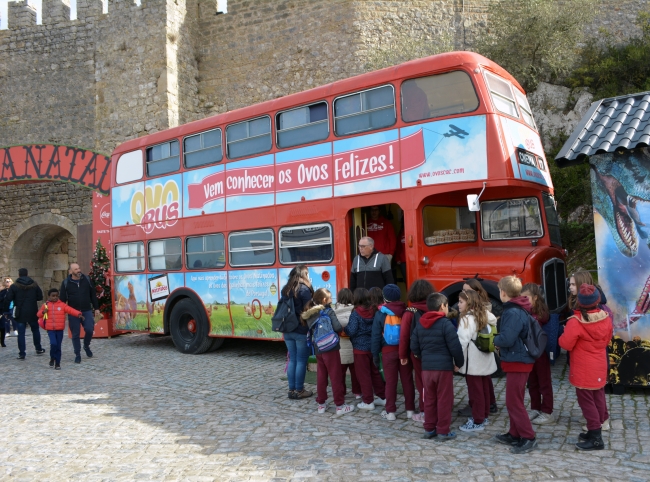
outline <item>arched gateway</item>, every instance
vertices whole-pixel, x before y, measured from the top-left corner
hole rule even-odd
[[[52,287],[58,287],[66,275],[69,262],[79,262],[84,272],[88,272],[96,235],[93,229],[93,203],[102,205],[101,197],[109,193],[110,157],[92,151],[75,147],[49,144],[32,144],[0,148],[0,275],[16,278],[19,267],[27,267],[31,275],[46,290]]]

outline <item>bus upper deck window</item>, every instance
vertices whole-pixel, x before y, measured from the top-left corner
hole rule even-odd
[[[142,152],[139,150],[123,154],[119,159],[117,163],[116,174],[116,183],[121,184],[141,179],[143,176],[143,171]]]
[[[469,211],[467,206],[458,207],[438,206],[425,206],[423,209],[423,231],[425,238],[425,244],[429,246],[457,242],[472,242],[476,241],[476,216],[474,212]]]
[[[269,151],[272,146],[270,118],[266,116],[259,118],[230,125],[226,129],[226,136],[228,157],[231,159],[248,156]]]
[[[537,129],[533,118],[532,111],[525,96],[517,89],[513,89],[524,120],[528,125],[534,129]]]
[[[524,238],[538,238],[543,236],[542,223],[538,198],[530,198],[514,199],[494,201],[487,201],[480,204],[482,239],[489,240]]]
[[[319,103],[279,113],[276,118],[277,144],[279,148],[285,148],[326,139],[329,134],[329,128],[327,102],[319,102]]]
[[[175,140],[147,148],[146,153],[147,175],[150,176],[155,176],[172,172],[179,170],[180,166],[179,147],[179,143],[176,139]]]
[[[509,82],[506,81],[496,76],[486,72],[485,76],[490,90],[492,99],[496,108],[500,111],[514,117],[519,117],[516,106],[515,101]]]
[[[191,136],[185,138],[184,143],[184,159],[185,167],[190,168],[220,162],[223,156],[221,147],[222,143],[221,139],[222,135],[221,129],[215,129]]]
[[[335,121],[335,133],[340,136],[363,132],[393,125],[396,120],[394,90],[392,84],[337,98],[334,103]]]
[[[279,233],[280,261],[284,264],[289,264],[323,262],[328,262],[332,260],[333,254],[333,245],[332,230],[330,224],[319,224],[321,225],[298,226],[281,228]]]
[[[408,80],[402,83],[401,92],[402,117],[405,122],[409,122],[444,116],[470,112],[476,110],[480,104],[471,80],[468,74],[462,71],[455,71],[436,75]]]

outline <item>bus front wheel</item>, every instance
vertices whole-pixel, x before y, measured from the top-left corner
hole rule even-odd
[[[213,343],[213,339],[209,337],[209,325],[205,319],[205,315],[200,312],[198,307],[189,299],[183,299],[178,302],[172,310],[170,318],[170,330],[173,341],[176,347],[180,352],[188,354],[199,354],[203,353],[209,349]]]

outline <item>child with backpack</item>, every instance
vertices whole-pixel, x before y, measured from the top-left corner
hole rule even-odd
[[[533,424],[545,424],[554,422],[555,418],[553,414],[553,391],[551,373],[551,366],[548,353],[544,351],[539,358],[536,359],[528,379],[528,389],[530,397],[530,409],[529,416]],[[531,314],[540,326],[544,326],[550,319],[549,309],[544,301],[541,289],[536,283],[528,283],[522,287],[522,291],[521,295],[527,297],[531,304]]]
[[[594,285],[582,284],[579,289],[577,297],[578,308],[568,320],[563,334],[559,339],[560,346],[571,353],[569,381],[575,387],[579,405],[587,422],[587,432],[579,435],[580,440],[575,446],[581,450],[604,450],[604,443],[602,439],[602,425],[609,417],[607,410],[604,389],[608,376],[607,360],[601,355],[609,343],[613,334],[612,318],[598,305],[601,301],[599,290]]]
[[[368,290],[364,288],[357,288],[354,292],[354,308],[350,316],[348,324],[345,328],[345,332],[350,338],[353,348],[355,371],[361,389],[362,401],[356,405],[359,410],[374,410],[376,406],[385,406],[385,383],[379,372],[378,367],[374,365],[371,349],[371,339],[373,322],[376,310],[372,304],[370,295]]]
[[[331,305],[331,294],[328,289],[321,288],[315,291],[312,299],[307,305],[301,316],[306,322],[308,329],[308,336],[317,359],[317,392],[318,414],[326,413],[327,405],[327,397],[328,375],[331,383],[333,396],[336,407],[336,416],[352,412],[355,408],[344,403],[344,381],[342,373],[340,354],[340,346],[338,334],[343,330]]]
[[[495,437],[498,442],[512,446],[511,453],[520,454],[529,452],[537,446],[536,436],[524,404],[524,397],[526,384],[535,360],[529,353],[524,342],[530,328],[530,318],[531,304],[527,297],[521,295],[522,284],[520,280],[514,276],[506,276],[499,281],[498,286],[501,300],[504,304],[500,324],[500,332],[494,339],[494,345],[499,348],[501,359],[502,370],[506,373],[506,406],[510,421],[510,427],[508,432]]]
[[[391,421],[396,420],[396,406],[398,375],[401,382],[404,395],[407,418],[412,418],[415,410],[415,389],[413,381],[413,366],[408,358],[406,364],[400,364],[399,345],[401,330],[401,319],[406,309],[405,303],[400,301],[401,292],[398,286],[393,284],[388,284],[383,289],[383,295],[384,303],[375,314],[372,331],[371,348],[374,363],[379,366],[379,357],[381,352],[386,388],[386,404],[385,409],[381,414],[382,418]]]
[[[429,439],[436,437],[440,440],[447,441],[456,438],[456,434],[450,430],[452,406],[454,401],[453,384],[453,373],[458,371],[464,364],[463,351],[455,327],[447,315],[449,310],[447,297],[440,293],[432,293],[427,298],[427,312],[422,315],[418,321],[411,337],[411,350],[414,356],[421,360],[422,372],[425,416],[424,425],[425,432],[422,438]]]
[[[80,318],[83,322],[84,318],[81,312],[71,307],[59,300],[59,289],[53,288],[48,291],[48,299],[41,307],[37,314],[39,326],[47,331],[50,342],[50,359],[49,366],[54,367],[56,371],[61,369],[61,348],[66,319],[65,315],[68,314]]]
[[[496,317],[487,311],[478,293],[472,290],[460,292],[458,305],[459,311],[458,336],[463,352],[465,363],[460,370],[460,374],[465,374],[468,391],[468,396],[472,410],[472,416],[468,418],[467,422],[458,428],[462,431],[467,432],[482,431],[488,423],[488,419],[490,412],[490,386],[491,376],[497,369],[496,361],[493,352],[482,352],[475,343],[479,333],[496,330]]]
[[[399,347],[399,356],[401,365],[406,365],[410,359],[413,366],[415,378],[415,383],[419,396],[419,407],[420,413],[415,414],[411,417],[413,421],[420,422],[424,422],[424,408],[421,360],[413,355],[410,349],[410,339],[417,322],[420,318],[427,310],[426,300],[429,294],[434,293],[435,289],[429,281],[422,279],[417,279],[411,286],[408,293],[407,298],[410,305],[403,314],[401,324],[401,329]]]
[[[344,396],[347,392],[347,388],[345,384],[346,375],[348,370],[350,371],[352,391],[356,399],[362,399],[360,385],[355,373],[353,349],[350,339],[345,330],[341,332],[340,345],[340,353],[344,386]],[[347,288],[342,288],[337,295],[337,302],[334,308],[335,313],[340,324],[344,329],[348,324],[350,316],[354,307],[353,302],[353,293]]]

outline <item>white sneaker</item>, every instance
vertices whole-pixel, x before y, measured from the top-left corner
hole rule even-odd
[[[483,424],[483,426],[488,426],[490,422],[489,423],[489,418],[485,418]]]
[[[327,404],[326,403],[324,404],[319,404],[317,410],[319,414],[323,414],[326,412],[327,408]]]
[[[411,417],[412,420],[416,422],[420,422],[424,423],[425,419],[425,417],[424,412],[419,412],[421,413],[415,414]]]
[[[353,412],[355,407],[351,405],[344,404],[336,408],[336,415],[338,416]]]
[[[13,332],[13,336],[16,337],[18,337],[18,333],[15,329]]]
[[[541,412],[537,410],[529,410],[528,413],[529,418],[531,421],[535,419],[539,416]]]
[[[362,395],[360,394],[354,394],[356,400],[358,400],[362,399]]]
[[[381,417],[389,421],[394,421],[396,420],[396,416],[395,413],[387,413],[385,410],[381,412]]]
[[[473,418],[470,417],[465,424],[462,425],[458,428],[462,431],[466,432],[483,431],[485,427],[484,424],[475,424]]]
[[[361,410],[374,410],[375,408],[375,404],[371,402],[372,403],[367,404],[363,402],[357,404],[357,408]]]
[[[386,401],[387,400],[376,397],[374,400],[374,404],[378,406],[384,406],[386,405]]]
[[[552,423],[556,420],[552,413],[550,414],[546,414],[548,413],[541,412],[539,415],[532,420],[532,423],[537,424],[547,424]]]
[[[407,410],[406,412],[407,418],[408,419],[412,419],[413,415],[414,415],[414,411]]]

